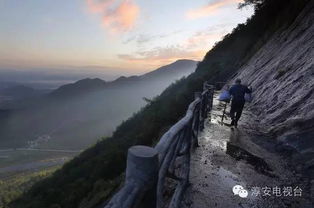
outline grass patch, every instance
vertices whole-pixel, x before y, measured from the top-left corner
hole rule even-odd
[[[29,190],[32,185],[41,180],[48,177],[60,167],[55,167],[47,169],[36,172],[19,174],[9,178],[2,180],[0,180],[0,208],[9,208],[9,203],[22,195],[24,192]]]

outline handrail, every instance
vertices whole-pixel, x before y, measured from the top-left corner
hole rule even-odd
[[[193,117],[195,107],[201,102],[201,99],[200,98],[196,98],[189,106],[185,116],[181,119],[168,130],[161,138],[155,147],[155,148],[159,153],[159,160],[161,164],[165,156],[165,154],[170,146],[170,143],[173,142],[171,139],[172,138],[178,134],[187,124],[189,120]]]
[[[132,208],[139,207],[162,208],[179,208],[181,199],[188,184],[189,180],[191,150],[198,146],[198,132],[204,128],[204,123],[207,116],[212,107],[214,87],[206,82],[203,85],[203,92],[196,92],[194,101],[189,106],[184,117],[182,118],[165,133],[154,148],[143,146],[134,146],[129,149],[128,154],[126,174],[126,178],[124,186],[114,195],[105,208]],[[166,187],[166,181],[169,179],[175,181],[177,187],[171,197],[165,198],[164,194]]]

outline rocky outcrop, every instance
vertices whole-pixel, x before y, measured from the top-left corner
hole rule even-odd
[[[276,149],[290,158],[291,166],[304,175],[309,176],[309,180],[314,194],[314,96],[314,1],[311,1],[296,19],[293,24],[276,32],[264,46],[243,66],[229,83],[233,82],[235,78],[242,78],[243,82],[253,87],[254,95],[253,103],[247,104],[245,114],[242,120],[242,125],[249,131],[259,131],[277,139],[278,144]]]

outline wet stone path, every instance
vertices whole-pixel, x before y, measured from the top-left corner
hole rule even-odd
[[[210,208],[214,207],[223,208],[278,208],[290,207],[295,208],[311,208],[307,194],[301,191],[301,196],[300,196],[298,187],[302,189],[304,185],[296,175],[289,168],[288,164],[283,157],[272,151],[268,148],[263,147],[252,142],[252,135],[249,136],[241,125],[236,129],[232,129],[226,124],[231,122],[229,118],[225,119],[225,124],[221,123],[222,111],[224,104],[219,102],[215,98],[213,110],[210,116],[206,121],[204,130],[199,134],[199,143],[200,147],[196,148],[191,158],[190,186],[187,190],[182,204],[184,208]],[[241,191],[241,196],[234,194],[233,189],[234,185],[241,185],[247,192]],[[239,192],[234,188],[235,194]],[[255,137],[254,139],[260,139]]]

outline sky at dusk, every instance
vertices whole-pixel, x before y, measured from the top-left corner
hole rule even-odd
[[[59,69],[64,70],[76,68],[80,69],[127,71],[136,74],[148,71],[182,58],[200,60],[210,48],[226,34],[230,32],[238,23],[242,23],[253,14],[253,8],[236,9],[240,0],[123,0],[0,0],[0,69]]]

